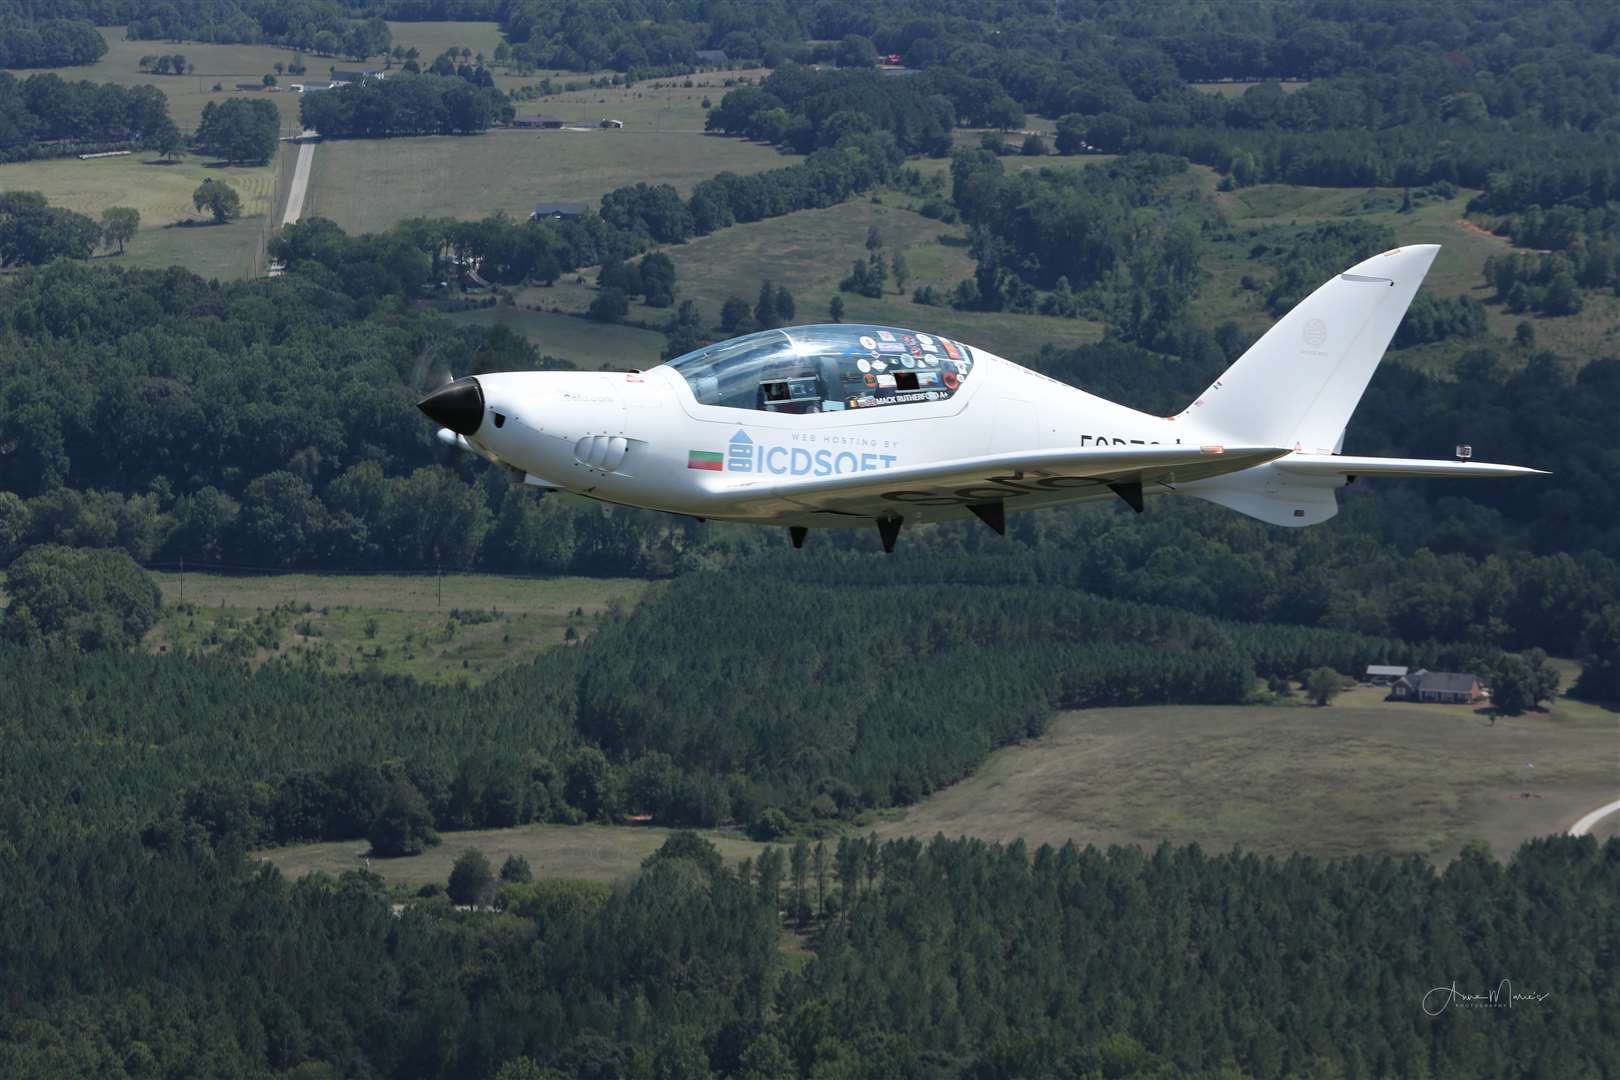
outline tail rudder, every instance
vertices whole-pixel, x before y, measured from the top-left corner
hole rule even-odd
[[[1254,445],[1287,446],[1307,453],[1330,454],[1340,449],[1346,426],[1440,246],[1414,244],[1371,257],[1326,282],[1284,316],[1177,418],[1215,435]]]

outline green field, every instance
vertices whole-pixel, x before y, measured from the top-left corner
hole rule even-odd
[[[127,156],[95,159],[62,158],[0,165],[0,189],[41,191],[53,205],[66,207],[97,218],[110,206],[131,206],[141,213],[140,231],[117,260],[123,264],[158,268],[178,263],[208,277],[240,277],[258,272],[258,257],[269,212],[277,199],[278,159],[264,166],[225,167],[195,156],[166,164],[147,151]],[[221,179],[236,189],[242,199],[242,219],[216,226],[192,204],[193,191],[205,178]]]
[[[484,53],[487,63],[493,64],[493,51],[504,39],[497,23],[480,21],[454,21],[408,22],[389,21],[389,26],[393,45],[408,48],[415,47],[422,53],[419,62],[424,69],[439,55],[451,47],[463,47]]]
[[[274,656],[316,655],[333,672],[370,671],[407,675],[429,682],[476,682],[548,648],[563,644],[570,628],[583,639],[609,611],[633,606],[648,583],[632,579],[530,578],[464,574],[428,575],[229,575],[153,573],[164,595],[163,616],[144,641],[148,650],[194,649],[238,655],[257,663]],[[469,614],[451,620],[454,608]]]
[[[687,78],[662,79],[638,83],[632,86],[568,91],[516,104],[518,114],[552,114],[571,123],[593,125],[605,117],[623,121],[627,132],[649,131],[703,133],[706,114],[701,102],[706,98],[716,106],[729,88],[724,85],[727,79],[745,78],[762,79],[768,72],[762,70],[749,72],[707,72]],[[496,79],[504,90],[537,83],[543,75],[550,74],[554,86],[587,81],[592,77],[583,73],[553,72],[517,79]]]
[[[533,310],[528,307],[503,305],[445,315],[452,322],[484,326],[501,325],[528,338],[542,354],[567,359],[580,369],[644,369],[659,364],[665,341],[664,334],[634,326],[598,323],[579,316],[547,310]],[[632,313],[639,318],[667,317],[668,313],[637,306]],[[525,303],[543,303],[547,290],[536,289],[526,292]]]
[[[415,857],[371,860],[371,869],[391,882],[411,885],[446,882],[455,859],[468,848],[480,848],[498,867],[509,854],[526,857],[537,878],[571,878],[604,881],[620,880],[634,873],[644,859],[662,845],[671,830],[655,827],[587,825],[531,825],[508,829],[445,833],[442,844]],[[360,867],[370,848],[364,839],[286,847],[261,853],[261,857],[294,878],[319,870],[334,875]],[[747,840],[732,832],[715,830],[704,834],[729,863],[756,856],[764,846]]]
[[[331,218],[349,232],[376,231],[412,216],[445,216],[472,220],[502,211],[522,220],[537,202],[565,200],[595,203],[610,190],[640,181],[673,184],[684,196],[700,181],[725,170],[748,174],[792,162],[770,148],[741,140],[690,134],[620,131],[541,131],[504,129],[473,137],[441,136],[376,140],[325,141],[315,155],[305,214]]]
[[[274,62],[288,63],[294,54],[290,50],[268,45],[180,43],[124,40],[124,27],[108,26],[99,28],[110,49],[97,63],[51,69],[65,79],[137,85],[154,85],[163,90],[169,101],[171,118],[187,134],[198,124],[204,104],[233,96],[235,83],[259,82],[264,74],[273,72]],[[192,67],[184,76],[149,74],[139,69],[140,57],[182,53]],[[284,129],[290,133],[297,129],[298,95],[290,92],[260,93],[253,95],[274,102],[282,113]],[[334,59],[308,55],[305,59],[310,75],[325,72]],[[12,74],[23,80],[39,69],[12,70]],[[282,76],[282,83],[297,81],[297,77]],[[211,88],[217,83],[224,88],[217,93]],[[339,60],[337,66],[353,66]]]
[[[1194,166],[1195,176],[1212,194],[1223,215],[1237,228],[1233,241],[1211,244],[1203,264],[1209,275],[1195,307],[1209,326],[1231,317],[1257,333],[1275,321],[1263,308],[1263,292],[1243,290],[1239,283],[1245,274],[1264,277],[1247,251],[1265,229],[1336,220],[1361,220],[1390,226],[1399,244],[1436,243],[1443,247],[1424,282],[1424,290],[1439,296],[1468,295],[1485,302],[1494,295],[1482,276],[1485,260],[1491,256],[1525,251],[1465,220],[1466,205],[1479,191],[1462,188],[1452,199],[1419,201],[1410,213],[1401,213],[1402,188],[1349,189],[1283,185],[1260,185],[1229,192],[1214,192],[1217,175],[1206,167]],[[1620,347],[1620,297],[1589,290],[1585,309],[1578,316],[1556,317],[1510,313],[1493,303],[1486,303],[1487,323],[1492,336],[1511,338],[1519,321],[1527,321],[1535,328],[1537,345],[1582,361]],[[1453,341],[1390,354],[1394,359],[1443,370],[1468,342]]]
[[[1212,851],[1245,850],[1282,856],[1298,851],[1327,857],[1369,852],[1413,853],[1443,862],[1476,837],[1504,858],[1526,838],[1565,831],[1583,813],[1615,797],[1620,781],[1614,755],[1620,712],[1562,698],[1549,713],[1490,720],[1470,709],[1385,703],[1380,690],[1350,690],[1329,707],[1178,707],[1092,710],[1062,714],[1041,738],[997,752],[971,777],[900,813],[878,827],[880,835],[971,835],[1002,842],[1021,836],[1029,843],[1199,844]]]
[[[695,299],[709,324],[717,323],[725,298],[735,295],[753,302],[764,279],[785,285],[796,299],[796,323],[828,321],[828,305],[855,260],[865,258],[868,228],[877,227],[889,253],[903,251],[911,273],[903,295],[890,286],[882,300],[844,293],[844,320],[914,327],[956,337],[1015,360],[1039,350],[1040,344],[1075,345],[1100,339],[1101,327],[1091,322],[1034,315],[956,311],[950,307],[918,305],[910,300],[913,289],[926,284],[946,292],[974,271],[965,243],[965,227],[933,221],[894,203],[905,201],[889,194],[882,205],[865,199],[740,225],[664,249],[678,267],[677,301]],[[549,289],[528,289],[519,295],[520,302],[582,312],[596,291],[588,285],[571,284],[571,280]],[[633,306],[631,318],[664,320],[668,314]],[[586,282],[594,281],[594,271],[585,272]]]

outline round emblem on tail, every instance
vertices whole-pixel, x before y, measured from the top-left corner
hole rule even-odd
[[[1328,335],[1328,328],[1326,323],[1319,318],[1312,318],[1306,322],[1302,334],[1305,343],[1314,348],[1323,345]]]

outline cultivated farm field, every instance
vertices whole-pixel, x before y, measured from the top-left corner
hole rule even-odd
[[[686,196],[697,183],[722,171],[750,173],[792,162],[768,147],[740,140],[692,134],[621,131],[499,130],[472,137],[436,136],[378,140],[331,140],[316,151],[305,214],[330,218],[351,233],[381,230],[405,218],[432,215],[475,220],[502,211],[518,219],[526,218],[538,201],[580,201],[595,204],[611,189],[638,182],[669,183]]]
[[[1063,713],[1041,738],[996,752],[971,777],[897,814],[877,828],[881,836],[971,835],[1003,843],[1022,836],[1029,844],[1197,844],[1211,851],[1242,849],[1281,857],[1295,851],[1326,857],[1376,852],[1415,854],[1444,863],[1471,840],[1483,839],[1504,859],[1526,838],[1565,831],[1580,815],[1616,797],[1615,749],[1620,712],[1561,697],[1547,713],[1490,719],[1470,708],[1385,703],[1382,690],[1356,689],[1326,707],[1204,706],[1104,709]]]
[[[143,643],[152,653],[182,649],[229,653],[258,663],[275,656],[313,656],[334,673],[369,671],[412,676],[427,682],[474,684],[539,652],[588,635],[608,612],[632,607],[648,584],[637,579],[533,578],[475,574],[373,575],[282,574],[250,575],[154,573],[165,599],[161,618]]]

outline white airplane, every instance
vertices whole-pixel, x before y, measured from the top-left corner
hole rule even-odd
[[[1148,494],[1193,495],[1276,525],[1305,527],[1337,513],[1335,490],[1359,476],[1503,477],[1540,474],[1536,469],[1467,461],[1356,457],[1339,454],[1346,425],[1439,247],[1419,244],[1375,255],[1328,281],[1287,314],[1179,415],[1159,418],[1109,402],[953,339],[898,328],[847,324],[797,326],[747,335],[703,348],[645,372],[507,372],[454,379],[422,399],[418,407],[441,426],[438,437],[508,467],[526,483],[615,503],[708,519],[788,527],[796,547],[811,528],[876,525],[889,552],[902,525],[975,516],[1002,533],[1007,512],[1118,496],[1139,513]]]

